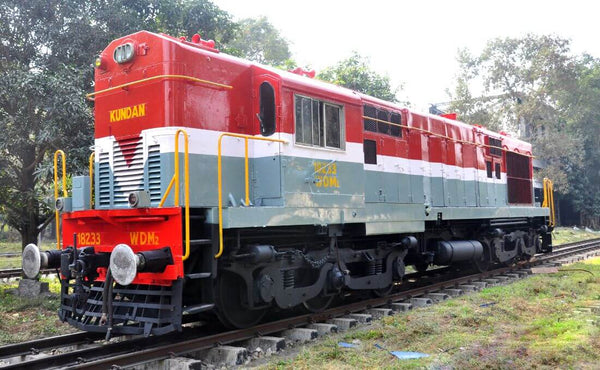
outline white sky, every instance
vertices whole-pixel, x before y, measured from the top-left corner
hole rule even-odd
[[[300,66],[309,65],[318,71],[350,56],[353,49],[370,59],[372,68],[380,73],[389,75],[394,85],[405,84],[399,98],[410,101],[417,110],[425,111],[431,103],[448,101],[447,89],[451,89],[458,70],[456,56],[459,48],[466,48],[478,55],[488,40],[498,37],[518,37],[527,33],[552,34],[571,40],[573,53],[585,52],[600,58],[600,4],[594,1],[518,0],[477,1],[461,0],[428,0],[398,1],[371,0],[363,1],[345,0],[306,0],[298,1],[276,0],[213,0],[216,5],[232,14],[236,20],[264,15],[290,43],[293,57]]]

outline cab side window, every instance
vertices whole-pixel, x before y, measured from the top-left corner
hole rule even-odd
[[[345,140],[343,106],[303,96],[295,95],[295,143],[321,147],[343,149],[345,148]]]

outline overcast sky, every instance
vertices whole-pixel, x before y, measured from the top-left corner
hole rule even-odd
[[[518,37],[527,33],[552,34],[571,40],[573,53],[585,52],[600,58],[600,3],[579,0],[557,1],[503,0],[499,1],[435,0],[392,1],[376,0],[359,1],[345,0],[307,0],[297,1],[275,0],[213,0],[219,7],[231,13],[236,20],[265,15],[290,43],[294,59],[301,65],[309,65],[318,71],[351,55],[353,49],[370,58],[371,66],[380,73],[389,75],[394,85],[404,85],[400,98],[409,100],[417,110],[426,110],[429,104],[448,101],[447,89],[452,89],[458,66],[456,60],[457,50],[464,47],[478,54],[489,40],[498,37]]]

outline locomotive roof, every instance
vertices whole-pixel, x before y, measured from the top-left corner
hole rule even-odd
[[[510,151],[531,155],[531,144],[503,133],[494,132],[479,125],[474,125],[440,116],[412,111],[411,109],[340,86],[331,83],[256,63],[223,53],[203,43],[195,43],[187,41],[164,34],[158,34],[147,31],[141,31],[115,40],[110,45],[134,38],[138,35],[143,34],[160,38],[167,41],[175,43],[180,47],[187,49],[192,52],[229,62],[244,67],[267,71],[279,77],[282,87],[286,87],[296,91],[329,100],[359,106],[369,104],[385,109],[402,112],[409,117],[424,119],[432,123],[436,122],[448,126],[455,126],[461,129],[466,129],[501,140],[504,148]],[[407,119],[407,126],[411,126],[411,119]]]

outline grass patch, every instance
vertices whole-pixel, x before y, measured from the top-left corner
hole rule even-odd
[[[55,278],[45,278],[41,280],[49,283],[50,291],[53,294],[49,297],[41,297],[34,299],[24,299],[12,293],[17,287],[19,283],[7,283],[0,285],[0,345],[22,342],[28,340],[44,337],[64,334],[77,331],[67,324],[60,322],[57,312],[60,304],[59,294],[60,290],[60,282]]]
[[[600,257],[587,262],[576,264],[568,268],[579,268],[591,271],[594,275],[573,271],[544,275],[536,275],[509,285],[484,289],[481,293],[456,298],[429,308],[385,318],[366,328],[335,335],[313,345],[303,348],[294,359],[282,360],[275,358],[266,368],[294,368],[305,369],[314,368],[337,369],[365,368],[369,369],[382,368],[414,369],[421,368],[481,369],[486,368],[572,368],[594,369],[600,361],[600,314],[592,311],[589,307],[600,306]],[[389,350],[427,352],[431,357],[415,360],[398,360],[386,351],[375,348],[376,343]],[[358,348],[344,349],[337,346],[338,341],[359,343]]]
[[[6,269],[21,268],[21,256],[12,256],[10,257],[0,256],[0,269]]]
[[[20,254],[22,251],[20,242],[10,242],[0,241],[0,254],[5,253],[17,253],[20,255],[16,256],[7,257],[0,255],[0,269],[21,268],[21,258]],[[55,248],[55,245],[45,242],[44,242],[40,248],[43,251]]]
[[[583,229],[575,230],[569,227],[556,227],[552,233],[553,245],[557,246],[561,244],[570,243],[579,241],[583,240],[600,238],[600,232],[587,232]]]
[[[0,242],[0,253],[21,253],[21,243],[19,242]]]

